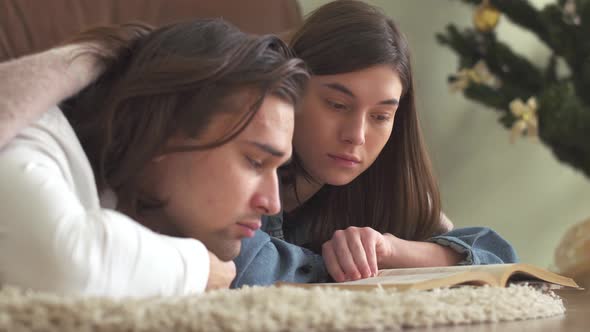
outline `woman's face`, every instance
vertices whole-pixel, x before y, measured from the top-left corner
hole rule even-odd
[[[318,75],[311,78],[309,87],[300,108],[295,116],[294,149],[301,160],[304,168],[315,180],[322,184],[339,185],[348,184],[368,168],[376,159],[391,135],[395,116],[402,91],[402,85],[398,74],[389,65],[380,65],[354,72],[334,75]]]

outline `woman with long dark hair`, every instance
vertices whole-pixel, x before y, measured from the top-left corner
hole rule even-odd
[[[440,234],[450,222],[441,211],[439,190],[421,132],[416,106],[410,52],[407,42],[395,23],[377,8],[362,1],[340,0],[326,4],[313,12],[291,38],[290,45],[297,56],[304,60],[312,75],[305,95],[295,117],[294,150],[293,162],[281,170],[282,180],[281,196],[283,207],[282,213],[266,219],[262,228],[275,238],[259,234],[256,238],[243,240],[243,251],[236,261],[238,272],[234,285],[271,283],[277,280],[312,282],[327,279],[322,260],[335,281],[353,280],[375,275],[379,268],[391,268],[469,264],[508,263],[517,259],[512,247],[495,232],[487,228],[471,227]],[[304,248],[288,245],[292,243]]]

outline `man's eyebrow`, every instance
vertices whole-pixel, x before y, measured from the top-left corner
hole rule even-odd
[[[268,144],[247,140],[249,141],[246,141],[248,144],[256,146],[259,149],[273,156],[278,157],[283,157],[285,156],[285,152],[279,150],[272,146]]]
[[[338,91],[347,95],[353,98],[357,98],[356,97],[352,91],[345,86],[339,83],[327,83],[322,85],[326,87],[337,91]],[[398,99],[394,98],[390,99],[384,100],[378,103],[378,104],[383,105],[398,105],[399,103]]]

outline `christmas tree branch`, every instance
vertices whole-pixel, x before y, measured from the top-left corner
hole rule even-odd
[[[502,112],[506,112],[508,104],[514,99],[514,95],[508,91],[510,89],[500,88],[494,88],[483,84],[471,83],[464,91],[464,96],[469,99],[479,103],[483,104],[496,110]]]
[[[536,9],[526,0],[490,0],[491,4],[509,18],[513,23],[531,31],[534,34],[544,43],[550,48],[555,50],[554,40],[550,38],[542,17],[537,9]],[[463,2],[478,5],[482,3],[482,0],[462,0]]]
[[[590,177],[590,110],[590,37],[590,0],[577,0],[573,2],[559,0],[538,11],[525,0],[489,0],[491,4],[514,23],[538,36],[542,42],[549,46],[551,53],[548,63],[541,69],[513,51],[508,45],[497,40],[494,31],[484,32],[471,29],[459,31],[455,25],[449,25],[444,33],[440,33],[436,36],[439,42],[455,51],[459,57],[461,71],[452,77],[456,82],[453,87],[462,88],[466,98],[496,109],[501,113],[499,120],[505,127],[512,128],[518,120],[521,126],[523,121],[538,120],[538,138],[550,148],[557,159],[583,172],[586,176]],[[525,101],[531,97],[536,97],[538,107],[530,106],[532,114],[512,113],[510,103],[518,98]],[[569,68],[569,73],[565,74],[558,70],[558,62],[562,58]],[[500,86],[489,80],[489,71],[500,80]],[[483,0],[462,0],[463,2],[481,6]],[[478,64],[479,60],[484,60],[487,67],[487,71]],[[534,135],[530,128],[525,128],[527,133]]]
[[[590,177],[590,141],[587,137],[587,133],[590,132],[590,110],[578,97],[575,92],[574,88],[571,84],[564,82],[553,86],[549,88],[540,96],[538,114],[539,120],[540,138],[546,145],[550,147],[556,157],[561,161],[567,163],[580,170]]]
[[[487,51],[484,58],[491,71],[502,80],[503,84],[510,84],[518,86],[521,91],[530,95],[536,95],[543,87],[544,82],[542,73],[531,63],[525,58],[513,52],[509,46],[504,43],[497,41],[494,34],[488,34],[486,39],[487,47]],[[520,97],[528,97],[525,94]]]
[[[548,5],[542,10],[541,15],[546,27],[547,37],[551,42],[552,46],[551,47],[556,55],[562,56],[572,71],[575,71],[577,60],[575,36],[576,34],[576,28],[574,25],[566,23],[562,9],[553,3],[552,5]]]
[[[467,30],[461,34],[458,30],[457,27],[451,24],[447,28],[446,34],[439,33],[436,37],[440,43],[449,47],[459,54],[460,60],[460,64],[461,68],[471,68],[479,59],[484,59],[490,71],[502,81],[505,86],[509,86],[514,93],[509,94],[516,97],[527,98],[531,95],[535,95],[543,88],[544,80],[543,74],[525,58],[515,53],[505,44],[496,40],[495,36],[491,33],[486,34],[485,38],[471,30]]]
[[[540,11],[536,10],[527,0],[489,0],[492,4],[515,24],[530,31],[535,35],[552,50],[554,54],[562,56],[572,71],[579,70],[580,60],[586,58],[589,53],[579,54],[580,49],[577,45],[581,42],[586,39],[587,34],[580,33],[580,30],[573,24],[566,22],[564,17],[563,4],[551,4],[547,5]],[[581,8],[582,17],[590,17],[590,3],[586,1]],[[481,4],[482,0],[462,0],[463,2],[473,4]],[[584,27],[590,34],[590,25]],[[587,20],[583,20],[581,24],[585,24]]]
[[[479,44],[475,36],[471,35],[467,32],[463,35],[454,24],[449,24],[446,28],[446,33],[437,33],[436,38],[439,43],[447,46],[452,49],[460,55],[460,61],[459,68],[468,68],[473,66],[476,62],[480,60],[483,55],[480,49]]]

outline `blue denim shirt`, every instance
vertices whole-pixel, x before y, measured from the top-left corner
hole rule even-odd
[[[269,285],[279,281],[306,283],[326,282],[331,280],[321,256],[295,244],[282,240],[283,237],[292,242],[301,244],[303,227],[283,227],[281,215],[263,217],[262,230],[257,231],[254,237],[242,240],[242,246],[240,254],[235,260],[237,275],[232,284],[232,288],[236,288],[246,285]],[[485,227],[468,227],[454,230],[444,234],[432,237],[429,241],[445,246],[466,255],[460,265],[474,265],[512,263],[518,262],[517,255],[511,245],[493,230]]]

